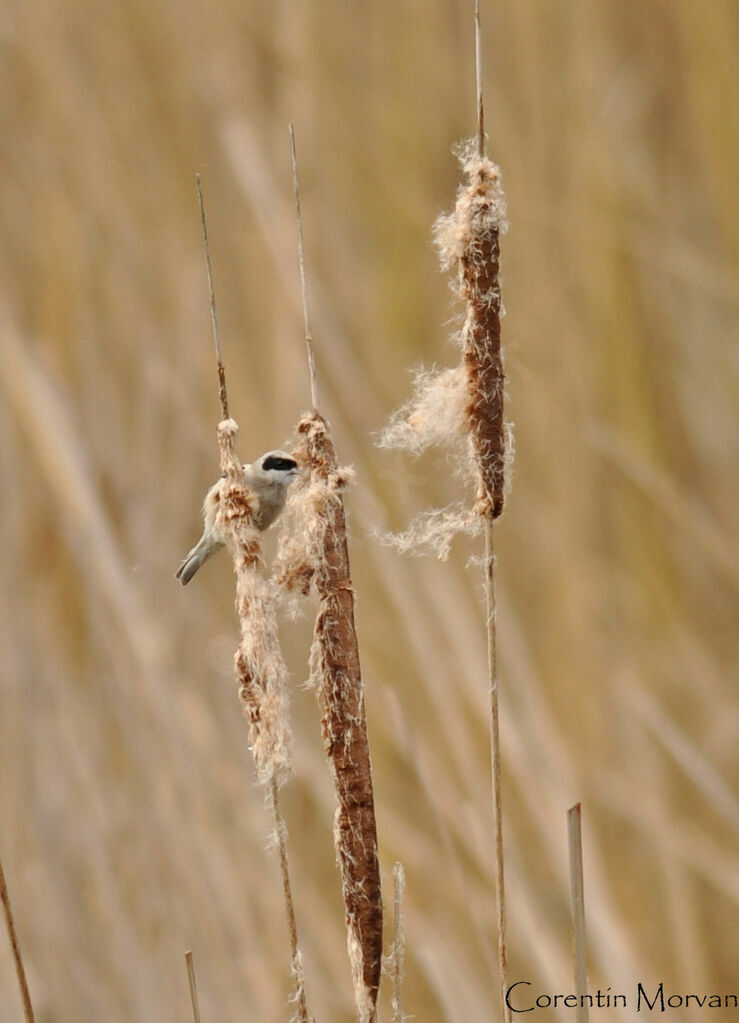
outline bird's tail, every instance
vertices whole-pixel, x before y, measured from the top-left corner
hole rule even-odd
[[[185,585],[190,581],[202,565],[218,550],[224,545],[222,544],[215,544],[210,540],[203,537],[195,547],[188,553],[176,572],[176,578],[180,579],[181,583]]]

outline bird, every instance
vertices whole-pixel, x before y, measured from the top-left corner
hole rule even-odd
[[[280,450],[271,450],[262,455],[254,462],[243,466],[247,487],[258,498],[253,517],[253,524],[260,531],[266,530],[278,517],[284,506],[289,486],[299,474],[298,462],[289,454]],[[185,557],[175,575],[183,585],[187,584],[206,561],[226,544],[216,524],[224,473],[206,494],[203,506],[204,529],[201,538]]]

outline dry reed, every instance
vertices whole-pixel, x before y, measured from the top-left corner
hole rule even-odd
[[[295,459],[308,470],[307,476],[296,483],[290,501],[290,527],[282,532],[274,576],[286,591],[298,591],[305,595],[313,588],[319,601],[310,659],[311,675],[322,711],[322,730],[326,754],[333,774],[337,801],[334,829],[334,842],[341,874],[347,931],[347,940],[358,1020],[367,1023],[375,1017],[381,969],[383,915],[372,777],[358,644],[354,618],[354,591],[352,586],[343,493],[353,473],[339,466],[329,425],[315,406],[317,395],[315,364],[308,308],[294,134],[290,127],[300,265],[309,371],[314,408],[297,422]]]
[[[578,1005],[576,1011],[576,1023],[588,1023],[589,1015],[585,997],[588,985],[587,974],[586,942],[583,863],[581,813],[581,804],[577,803],[568,810],[567,818],[570,886],[573,938],[574,964],[574,992],[578,998]]]
[[[201,1023],[195,971],[194,967],[192,950],[188,950],[185,954],[186,965],[188,976],[188,980],[194,1023]]]
[[[255,497],[246,484],[243,465],[236,456],[234,446],[239,426],[229,415],[226,379],[219,332],[206,220],[200,178],[197,174],[196,180],[207,275],[211,316],[219,385],[219,397],[222,419],[218,426],[218,441],[221,471],[224,481],[218,496],[217,528],[225,538],[233,560],[236,579],[236,608],[241,630],[241,640],[234,660],[241,701],[249,720],[250,746],[260,782],[269,786],[282,784],[290,768],[287,670],[280,649],[272,589],[262,574],[261,543],[259,532],[254,523]]]
[[[2,903],[6,926],[11,945],[12,953],[19,985],[26,1023],[34,1023],[34,1014],[19,942],[16,929],[2,863],[0,859],[0,899]]]
[[[463,354],[459,367],[417,375],[413,399],[394,418],[380,440],[383,446],[403,447],[417,454],[431,444],[443,442],[460,451],[465,436],[468,444],[461,465],[462,475],[476,483],[476,502],[471,512],[458,508],[431,511],[394,541],[401,549],[434,545],[440,557],[445,557],[455,533],[484,531],[485,550],[483,567],[485,584],[491,766],[494,821],[494,867],[497,911],[498,965],[502,1020],[511,1018],[504,996],[507,986],[507,957],[496,620],[495,563],[493,523],[502,513],[513,451],[510,431],[504,416],[505,381],[501,343],[500,235],[507,228],[505,200],[498,167],[487,157],[485,147],[479,2],[475,6],[475,39],[477,95],[477,137],[459,148],[459,158],[468,183],[459,187],[454,211],[438,218],[433,231],[443,270],[456,272],[454,291],[466,310],[459,341]]]
[[[390,966],[392,985],[391,1003],[393,1023],[403,1023],[402,996],[402,986],[404,971],[404,965],[405,941],[403,915],[403,899],[405,888],[405,873],[401,863],[396,862],[393,868],[394,896],[393,941]]]
[[[290,943],[291,963],[299,1023],[308,1023],[304,970],[299,945],[287,854],[287,831],[279,804],[279,789],[290,771],[288,673],[281,652],[277,629],[275,591],[263,573],[260,534],[254,523],[255,497],[246,484],[244,469],[233,448],[239,426],[229,416],[225,371],[220,343],[206,221],[200,181],[196,176],[219,384],[219,397],[223,419],[217,428],[221,472],[224,478],[218,499],[217,528],[225,540],[233,561],[236,583],[236,607],[241,637],[234,659],[234,664],[240,699],[249,722],[249,744],[259,780],[267,790],[267,801],[273,816],[273,837],[278,848]]]

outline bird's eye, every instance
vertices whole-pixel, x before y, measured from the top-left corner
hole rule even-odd
[[[293,459],[281,456],[269,455],[264,460],[261,468],[265,471],[271,470],[288,471],[297,468],[297,462]]]

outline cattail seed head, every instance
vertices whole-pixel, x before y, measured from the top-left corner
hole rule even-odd
[[[234,441],[239,428],[230,418],[219,424],[218,433],[221,467],[226,477],[222,488],[217,519],[218,528],[225,537],[233,559],[236,578],[236,609],[240,625],[241,636],[234,660],[240,698],[249,722],[250,746],[260,782],[282,784],[290,769],[288,675],[279,646],[275,609],[276,603],[272,585],[263,577],[260,534],[254,524],[255,498],[246,485],[243,466],[234,453]]]
[[[505,204],[498,166],[469,145],[462,153],[462,163],[469,183],[459,189],[454,212],[438,219],[435,228],[435,237],[443,268],[457,268],[456,290],[466,309],[462,338],[463,360],[467,376],[466,418],[479,472],[477,513],[495,518],[503,512],[506,459],[506,434],[504,418],[504,377],[501,346],[501,294],[499,277],[500,233],[506,229]]]
[[[453,212],[439,217],[433,229],[442,269],[456,271],[452,289],[464,305],[463,327],[453,337],[463,351],[458,366],[416,372],[412,397],[392,418],[380,438],[380,446],[405,449],[417,456],[433,444],[453,449],[458,474],[477,485],[476,500],[472,511],[458,505],[432,510],[416,519],[405,532],[384,538],[402,551],[420,553],[431,547],[442,560],[448,556],[453,538],[459,533],[478,534],[486,518],[495,519],[502,513],[513,456],[512,427],[504,418],[505,381],[501,343],[500,235],[507,229],[505,200],[497,166],[478,151],[477,139],[460,147],[459,156],[468,181],[459,190]]]
[[[327,421],[315,411],[302,417],[297,427],[298,444],[293,457],[310,472],[296,483],[288,502],[287,516],[275,568],[275,577],[285,589],[316,590],[319,600],[310,659],[311,680],[315,684],[321,710],[324,746],[333,775],[337,800],[334,828],[335,847],[341,874],[348,943],[358,1021],[368,1023],[374,1018],[381,970],[382,934],[382,904],[371,767],[364,706],[364,696],[354,618],[354,593],[351,581],[343,493],[353,473],[338,465]]]

